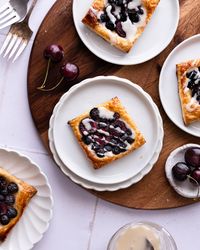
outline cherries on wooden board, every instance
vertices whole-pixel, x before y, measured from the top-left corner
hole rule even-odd
[[[50,66],[51,62],[55,63],[59,63],[63,60],[64,56],[64,52],[63,48],[59,45],[55,44],[50,44],[52,45],[47,46],[44,51],[44,58],[48,60],[47,68],[46,71],[45,75],[44,80],[40,87],[36,88],[41,91],[47,91],[45,92],[51,91],[57,88],[63,81],[65,79],[68,81],[72,81],[74,80],[78,77],[79,73],[79,67],[75,64],[69,62],[65,62],[60,68],[61,79],[60,79],[58,83],[54,84],[54,86],[50,88],[46,88],[46,85],[50,68]]]

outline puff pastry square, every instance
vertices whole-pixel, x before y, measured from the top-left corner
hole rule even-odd
[[[179,95],[181,103],[183,119],[186,126],[196,121],[200,121],[200,59],[196,60],[192,60],[182,63],[176,65],[178,82]]]
[[[95,169],[97,169],[128,154],[134,150],[142,146],[146,142],[142,134],[138,129],[133,121],[122,105],[119,99],[116,97],[106,102],[93,108],[88,112],[86,112],[74,119],[68,122],[72,129],[80,145],[85,152],[87,156],[91,161]]]
[[[3,241],[6,237],[9,232],[16,224],[22,215],[22,214],[30,199],[35,195],[37,191],[35,188],[21,180],[12,175],[8,172],[2,168],[0,168],[0,240]]]
[[[90,8],[82,20],[82,22],[86,25],[93,31],[111,44],[124,52],[129,52],[137,40],[143,32],[147,24],[150,20],[155,10],[158,5],[160,0],[94,0]]]

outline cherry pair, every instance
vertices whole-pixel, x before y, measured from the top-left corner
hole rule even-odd
[[[38,90],[45,91],[51,91],[57,88],[62,82],[65,78],[68,81],[72,81],[76,79],[78,77],[79,73],[79,69],[77,65],[69,62],[63,64],[60,69],[60,73],[62,77],[58,83],[54,86],[51,88],[45,88],[49,72],[51,62],[56,63],[58,63],[62,61],[64,57],[64,51],[62,47],[60,45],[52,44],[53,45],[49,45],[44,51],[44,56],[48,61],[45,77],[43,82],[41,86],[37,88]]]

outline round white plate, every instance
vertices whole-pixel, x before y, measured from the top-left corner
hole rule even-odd
[[[114,77],[97,77],[95,78],[85,80],[76,87],[69,90],[60,101],[60,104],[55,115],[55,120],[53,128],[53,134],[56,150],[63,163],[73,172],[80,177],[92,182],[103,184],[112,184],[124,181],[132,177],[140,172],[145,167],[152,157],[156,149],[157,142],[159,138],[159,125],[158,116],[159,112],[155,109],[151,97],[137,85],[125,79]],[[104,168],[94,170],[77,141],[70,127],[67,123],[70,120],[101,103],[111,99],[111,97],[118,96],[128,112],[134,120],[146,139],[147,143],[129,155],[117,161],[110,164]]]
[[[176,149],[172,152],[171,153],[168,158],[165,165],[165,170],[166,176],[169,182],[176,192],[182,196],[188,198],[197,198],[198,190],[198,187],[192,183],[191,183],[189,179],[188,179],[185,181],[178,181],[173,178],[172,171],[173,166],[178,162],[184,162],[184,155],[186,150],[190,147],[196,147],[200,148],[200,145],[196,144],[186,144]],[[200,197],[200,193],[199,195],[198,197]]]
[[[106,184],[108,185],[95,183],[86,180],[78,176],[68,169],[63,163],[59,157],[56,151],[53,139],[53,134],[54,118],[58,108],[60,104],[60,101],[55,107],[52,115],[50,121],[48,134],[49,140],[49,146],[52,153],[55,161],[65,175],[69,177],[72,181],[80,185],[85,188],[89,189],[93,189],[97,191],[114,191],[128,187],[135,183],[139,182],[144,176],[150,172],[154,164],[157,160],[159,156],[161,149],[162,149],[164,132],[163,129],[163,125],[161,116],[158,113],[159,125],[159,135],[160,135],[156,149],[156,150],[149,163],[145,166],[143,170],[133,177],[123,182],[115,184]],[[158,111],[158,107],[154,104],[154,108]],[[76,88],[76,85],[72,87],[72,88]],[[64,98],[64,96],[61,97]]]
[[[178,25],[179,17],[179,0],[161,0],[151,20],[147,26],[144,32],[138,40],[131,51],[128,53],[124,53],[112,46],[107,42],[93,32],[88,29],[81,21],[85,15],[92,4],[93,0],[73,0],[73,16],[76,29],[83,43],[87,46],[90,51],[100,58],[108,62],[121,65],[132,65],[141,63],[146,61],[154,57],[158,54],[165,49],[172,39],[176,31]]]
[[[195,122],[188,126],[185,126],[183,120],[182,115],[181,106],[178,93],[178,83],[176,75],[176,64],[192,59],[200,58],[200,35],[196,35],[186,40],[176,47],[171,53],[166,60],[162,68],[161,75],[160,73],[159,90],[160,98],[164,109],[170,119],[180,128],[184,131],[195,136],[200,137],[200,122]]]
[[[11,173],[13,175],[34,186],[37,190],[37,194],[31,199],[22,216],[18,222],[15,226],[10,232],[4,242],[0,244],[0,250],[28,250],[32,248],[34,244],[40,240],[47,229],[49,225],[49,222],[52,216],[52,210],[53,202],[51,189],[48,183],[47,177],[43,174],[38,166],[25,156],[22,155],[16,152],[5,149],[0,149],[0,166]]]

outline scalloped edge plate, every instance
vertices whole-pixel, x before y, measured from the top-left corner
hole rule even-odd
[[[12,150],[0,148],[0,166],[12,174],[30,184],[34,186],[37,190],[36,195],[32,198],[27,206],[24,211],[22,216],[13,229],[9,233],[5,241],[0,244],[0,250],[28,250],[33,248],[34,244],[41,240],[45,232],[49,226],[49,222],[52,217],[52,213],[53,201],[51,188],[49,184],[46,176],[41,170],[38,165],[33,162],[26,156],[22,154]]]
[[[160,137],[157,143],[156,150],[152,157],[152,158],[149,163],[145,166],[143,170],[133,177],[126,181],[122,182],[118,184],[100,184],[88,181],[78,176],[68,169],[66,165],[62,162],[57,153],[55,147],[53,137],[53,128],[55,115],[59,107],[60,103],[61,102],[58,102],[55,107],[52,115],[50,119],[48,135],[49,139],[49,146],[52,153],[55,161],[60,168],[62,172],[74,182],[79,185],[83,187],[88,189],[92,189],[98,191],[114,191],[128,187],[135,183],[139,182],[144,176],[150,172],[158,158],[163,145],[163,139],[164,135],[163,124],[162,119],[159,113],[157,106],[153,103],[154,108],[155,108],[158,113],[158,120],[160,125],[159,128],[159,133]],[[76,84],[72,89],[77,88]],[[61,98],[61,99],[64,98],[64,94]]]
[[[157,142],[159,138],[159,123],[158,118],[159,110],[154,108],[154,103],[151,97],[139,86],[126,79],[112,76],[98,76],[98,77],[87,79],[76,85],[76,88],[71,88],[59,101],[59,106],[55,115],[55,120],[53,128],[53,132],[54,144],[58,155],[62,162],[73,172],[80,177],[92,182],[103,184],[112,184],[122,182],[131,178],[141,171],[151,159],[156,149]],[[90,107],[94,107],[96,103],[101,103],[112,98],[114,96],[118,96],[122,101],[130,115],[131,115],[148,142],[131,154],[115,162],[109,164],[107,167],[96,170],[95,171],[78,144],[76,139],[67,122],[72,119],[76,115],[80,114]],[[145,123],[142,121],[141,116],[145,117]],[[98,92],[98,96],[93,94]],[[124,166],[126,166],[126,171],[124,171]],[[144,125],[148,122],[148,126]],[[81,100],[87,100],[84,102]],[[135,106],[136,108],[131,108]]]

